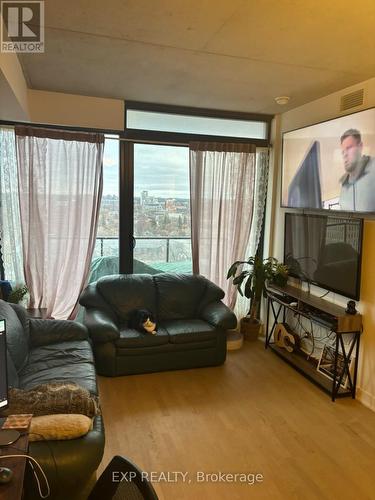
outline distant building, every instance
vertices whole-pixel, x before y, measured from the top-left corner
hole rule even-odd
[[[175,212],[176,210],[176,206],[175,199],[167,199],[165,202],[165,207],[168,212]]]
[[[104,208],[112,210],[118,210],[119,208],[119,197],[115,195],[104,195],[102,198],[102,208]]]
[[[142,190],[141,197],[141,204],[144,205],[145,205],[148,199],[148,192],[149,191],[145,190],[143,192]]]

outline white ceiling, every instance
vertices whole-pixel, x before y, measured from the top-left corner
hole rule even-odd
[[[375,0],[367,0],[177,0],[47,0],[45,4],[46,50],[44,54],[27,54],[20,57],[29,88],[86,95],[201,107],[265,113],[275,113],[286,110],[375,76]],[[274,103],[274,96],[287,95],[291,97],[290,103],[282,108]]]

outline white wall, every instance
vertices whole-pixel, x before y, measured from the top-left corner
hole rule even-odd
[[[26,82],[23,75],[21,67],[16,54],[10,53],[4,53],[0,52],[0,119],[7,120],[17,120],[21,121],[28,120],[29,116],[27,88]]]
[[[93,128],[108,130],[124,130],[124,104],[123,100],[91,97],[28,89],[18,57],[16,53],[0,53],[0,120],[21,121],[35,123]],[[0,24],[2,20],[0,15]]]
[[[283,259],[284,226],[284,219],[285,209],[280,208],[281,178],[281,134],[286,131],[309,125],[345,114],[339,112],[341,96],[358,89],[364,88],[364,105],[351,110],[352,112],[375,106],[375,78],[374,78],[332,94],[277,116],[274,121],[273,130],[273,154],[274,162],[272,166],[276,188],[269,193],[269,198],[273,193],[273,200],[267,202],[272,208],[267,220],[269,236],[266,242],[265,252],[281,260]],[[366,220],[364,228],[361,293],[361,300],[357,307],[363,314],[364,334],[363,332],[360,358],[358,387],[358,399],[366,405],[375,411],[375,261],[374,257],[375,249],[375,220]],[[342,305],[346,304],[347,299],[337,294],[330,293],[329,300]],[[314,287],[313,293],[322,293],[325,291]]]
[[[36,90],[28,90],[28,99],[30,114],[30,121],[36,123],[93,128],[108,130],[124,130],[124,101],[115,99],[98,98],[92,97]]]

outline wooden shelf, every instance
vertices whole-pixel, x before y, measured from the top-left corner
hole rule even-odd
[[[288,295],[308,305],[326,313],[336,317],[345,315],[345,308],[332,303],[322,298],[315,296],[296,287],[291,285],[287,285],[284,287],[280,287],[273,284],[269,287],[277,292]]]
[[[272,284],[268,286],[268,291],[294,298],[298,303],[299,308],[301,303],[303,305],[301,314],[306,316],[306,312],[304,309],[308,310],[307,315],[316,322],[320,322],[323,326],[326,322],[318,317],[312,317],[311,315],[314,310],[327,315],[332,321],[332,325],[336,333],[357,332],[362,332],[362,315],[360,314],[350,315],[345,312],[345,308],[309,293],[291,285],[287,285],[283,287]]]

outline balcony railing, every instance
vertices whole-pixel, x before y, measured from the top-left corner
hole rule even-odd
[[[191,237],[167,237],[163,236],[157,237],[145,237],[136,237],[136,246],[134,250],[134,257],[149,262],[157,261],[172,262],[187,260],[191,260],[191,245],[184,245],[184,251],[178,255],[176,255],[176,248],[173,248],[173,242],[181,241],[186,243],[191,241]],[[107,245],[107,249],[105,243],[111,241],[118,242],[119,238],[117,237],[97,237],[94,253],[94,257],[113,256],[118,255],[118,243],[111,246]],[[148,241],[152,241],[154,242],[161,241],[165,244],[164,259],[160,254],[160,248],[156,245],[148,245],[144,243]]]

